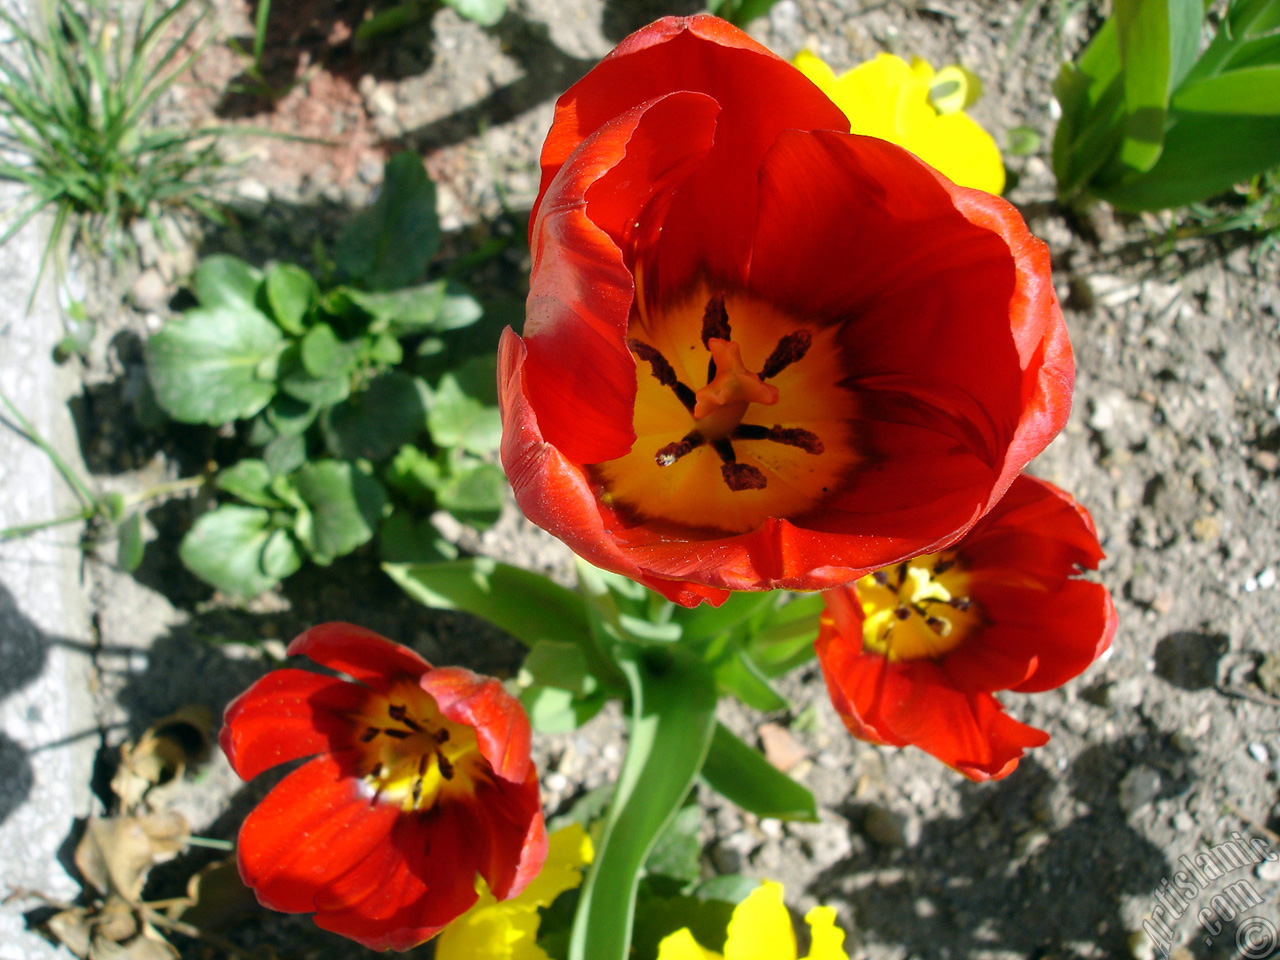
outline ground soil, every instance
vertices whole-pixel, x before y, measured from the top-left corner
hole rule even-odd
[[[1050,694],[1006,697],[1011,713],[1053,735],[1001,783],[972,785],[916,750],[893,751],[853,741],[838,723],[813,667],[788,681],[794,710],[766,718],[726,705],[725,719],[752,739],[764,734],[794,747],[791,772],[816,792],[824,814],[817,825],[756,821],[706,793],[706,868],[781,879],[799,912],[818,901],[836,906],[855,958],[1098,958],[1153,955],[1141,932],[1180,863],[1241,832],[1279,847],[1280,715],[1280,524],[1280,258],[1235,236],[1167,240],[1174,218],[1121,218],[1104,209],[1070,217],[1056,205],[1046,156],[1053,125],[1050,85],[1062,53],[1076,49],[1094,23],[1078,5],[967,0],[861,3],[856,0],[781,0],[751,32],[787,58],[808,45],[839,69],[885,50],[967,65],[984,80],[986,95],[973,112],[1004,143],[1009,130],[1026,125],[1045,138],[1036,154],[1009,157],[1012,199],[1049,245],[1079,364],[1075,409],[1067,429],[1031,469],[1068,489],[1093,511],[1107,556],[1099,575],[1115,596],[1121,620],[1112,653],[1081,678]],[[334,141],[335,146],[257,137],[224,137],[228,153],[241,156],[231,185],[238,213],[228,228],[202,230],[188,247],[144,241],[141,265],[90,290],[99,330],[76,409],[85,461],[100,486],[130,490],[201,469],[218,441],[214,431],[140,423],[133,401],[144,378],[139,343],[168,317],[177,288],[197,258],[218,251],[307,263],[313,246],[370,197],[389,151],[416,149],[438,183],[449,256],[495,235],[519,235],[537,187],[536,158],[555,96],[621,37],[658,14],[692,10],[680,0],[523,0],[493,29],[481,29],[444,9],[360,52],[350,40],[366,2],[276,0],[264,72],[278,98],[246,91],[245,62],[224,40],[251,34],[242,0],[216,0],[217,33],[163,110],[183,122],[249,126]],[[347,618],[412,644],[431,659],[509,674],[520,657],[514,642],[462,615],[429,614],[401,596],[366,555],[297,574],[278,592],[239,608],[214,595],[179,565],[174,544],[205,502],[175,499],[149,512],[153,542],[136,577],[92,562],[105,761],[121,739],[187,701],[218,710],[266,667],[260,637],[284,641],[315,621]],[[1243,868],[1197,893],[1173,937],[1195,958],[1233,958],[1253,916],[1280,925],[1280,875],[1268,863]],[[617,713],[608,712],[577,733],[541,742],[547,803],[553,810],[613,775],[624,743]],[[216,758],[179,801],[206,834],[228,836],[261,787],[244,788]],[[260,916],[235,928],[242,944],[270,943],[282,956],[358,957],[362,952],[295,919]],[[512,513],[477,548],[555,569],[563,555]],[[1214,897],[1227,882],[1245,879],[1263,902],[1216,925]],[[528,255],[516,244],[491,271],[498,292],[519,297]],[[183,943],[189,957],[218,955],[203,945]]]

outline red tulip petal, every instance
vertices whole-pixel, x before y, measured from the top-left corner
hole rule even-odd
[[[448,804],[425,815],[398,816],[384,846],[317,898],[316,924],[378,950],[407,950],[427,940],[476,902],[475,863],[468,838]]]
[[[387,846],[392,827],[401,814],[397,806],[371,803],[340,758],[324,755],[310,761],[284,778],[247,817],[239,835],[238,858],[241,876],[265,907],[285,912],[310,912],[316,909],[316,898],[345,873]]]
[[[710,148],[718,108],[714,102],[698,94],[676,93],[637,106],[603,124],[582,142],[544,193],[540,211],[531,228],[533,267],[524,334],[528,354],[524,374],[524,392],[538,413],[542,434],[571,460],[580,463],[602,462],[623,455],[633,444],[632,413],[636,390],[635,362],[625,340],[635,286],[620,245],[626,246],[643,211],[655,211]]]
[[[524,782],[531,768],[530,748],[531,732],[528,718],[520,702],[506,691],[497,679],[482,676],[461,668],[438,668],[423,676],[420,682],[421,687],[434,698],[442,714],[449,720],[474,728],[481,753],[489,763],[496,775],[508,781]]]
[[[1036,670],[1027,680],[1009,688],[1019,692],[1039,692],[1057,687],[1081,674],[1109,648],[1117,626],[1117,616],[1110,593],[1100,584],[1084,581],[1072,580],[1035,614],[1034,622],[1029,616],[1023,623],[1036,623],[1041,631],[1037,640],[1039,654]],[[1008,617],[1010,623],[1016,622],[1011,610]],[[1024,634],[1031,631],[1025,626]]]
[[[280,669],[263,676],[227,707],[219,741],[233,768],[242,779],[249,780],[265,770],[285,762],[352,745],[352,713],[360,710],[367,700],[370,691],[337,678],[295,669]]]
[[[385,689],[394,680],[405,677],[416,678],[433,668],[429,663],[411,650],[368,629],[348,623],[333,622],[319,625],[304,632],[291,642],[287,651],[290,656],[305,656],[319,664],[337,672],[345,674],[375,689]]]
[[[1048,742],[1048,734],[1009,718],[997,700],[986,693],[966,694],[956,689],[935,662],[928,660],[892,661],[875,654],[850,655],[851,644],[839,637],[830,637],[819,649],[824,674],[838,712],[855,735],[869,729],[880,743],[917,746],[973,780],[999,779],[1013,770],[1025,750]]]
[[[473,846],[478,869],[496,898],[504,900],[517,895],[540,870],[546,856],[546,836],[536,772],[531,769],[524,783],[497,782],[479,785],[473,804],[458,804],[456,812],[462,832]]]
[[[741,277],[749,258],[758,160],[781,131],[790,128],[849,130],[848,118],[799,71],[724,21],[708,16],[663,19],[633,34],[560,98],[542,156],[544,192],[558,169],[590,133],[638,104],[679,90],[709,95],[724,111],[711,159],[687,186],[666,225],[671,235],[681,236],[680,247],[699,256],[665,264],[662,283],[679,288],[689,279],[690,271],[704,270],[726,281]]]
[[[579,555],[598,566],[642,582],[674,602],[693,607],[707,598],[717,605],[727,599],[728,591],[693,583],[682,583],[657,577],[642,569],[615,541],[613,532],[606,527],[601,505],[579,466],[573,463],[542,437],[538,418],[524,393],[526,348],[522,340],[508,328],[499,342],[498,377],[504,429],[501,459],[519,506],[533,523],[554,533]]]

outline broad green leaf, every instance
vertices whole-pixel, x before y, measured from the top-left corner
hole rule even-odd
[[[420,519],[403,510],[397,510],[382,523],[379,532],[379,555],[384,563],[415,564],[428,564],[457,560],[458,549],[443,538],[428,516]]]
[[[384,460],[425,432],[426,420],[422,390],[415,378],[397,371],[390,371],[372,379],[366,388],[330,410],[322,420],[326,440],[331,450],[336,456],[347,459]]]
[[[443,0],[463,17],[485,27],[493,26],[502,18],[506,11],[507,5],[506,0]]]
[[[269,589],[279,582],[280,577],[269,573],[264,569],[263,554],[275,531],[269,511],[261,508],[226,505],[201,516],[181,542],[179,555],[184,565],[200,578],[229,596],[240,599],[248,599]]]
[[[324,323],[318,323],[310,329],[302,339],[300,359],[305,370],[313,378],[326,379],[349,376],[354,370],[362,345],[359,339],[341,340],[331,326]]]
[[[699,835],[703,820],[703,809],[696,803],[688,803],[677,811],[675,815],[659,836],[644,865],[645,873],[681,881],[681,886],[690,886],[698,881],[701,871],[701,854],[702,846]]]
[[[491,453],[500,446],[502,430],[500,415],[496,405],[487,405],[467,394],[453,374],[445,374],[430,394],[427,415],[429,429],[434,443],[447,448],[458,447],[475,454]]]
[[[144,556],[145,542],[142,531],[141,512],[133,511],[120,524],[117,531],[117,566],[125,572],[134,572],[140,565]]]
[[[339,237],[334,254],[338,267],[370,289],[382,291],[399,289],[420,282],[439,244],[440,230],[436,209],[435,187],[428,177],[420,159],[415,153],[403,152],[391,157],[384,167],[384,185],[372,206],[355,217]]]
[[[148,369],[157,401],[176,421],[220,425],[255,415],[276,394],[276,364],[284,341],[279,328],[260,312],[244,307],[217,306],[196,308],[175,319],[150,338],[146,350]]]
[[[1116,0],[1113,15],[1117,26],[1123,77],[1125,109],[1124,137],[1119,156],[1121,163],[1140,172],[1150,169],[1160,154],[1170,90],[1171,59],[1170,4],[1180,0]]]
[[[306,442],[301,434],[282,434],[268,443],[262,452],[262,457],[273,475],[279,476],[291,473],[303,464],[307,458]]]
[[[276,395],[263,413],[266,422],[273,432],[272,440],[277,436],[300,436],[314,421],[318,411],[316,406],[298,399],[283,392]]]
[[[410,445],[404,445],[384,470],[384,478],[387,484],[417,505],[435,507],[435,490],[443,481],[445,469],[421,449]]]
[[[342,402],[350,395],[352,377],[348,371],[338,370],[326,376],[318,377],[312,375],[303,364],[301,345],[294,343],[285,348],[280,358],[278,375],[280,390],[309,406],[326,407]],[[322,329],[318,326],[312,329]]]
[[[193,279],[194,294],[202,306],[209,307],[222,306],[243,309],[256,309],[256,297],[262,281],[262,273],[244,261],[231,255],[220,254],[208,257],[201,261]]]
[[[444,306],[446,281],[440,280],[418,285],[382,292],[361,290],[356,288],[347,288],[347,297],[376,320],[392,322],[405,332],[436,329],[435,324]]]
[[[301,335],[305,329],[304,319],[319,295],[318,285],[311,275],[300,267],[286,263],[272,265],[266,276],[266,295],[274,320],[286,333]]]
[[[481,461],[467,461],[451,466],[449,473],[435,486],[435,496],[439,507],[448,511],[460,520],[477,527],[488,527],[497,521],[505,501],[507,482],[504,471],[497,464]]]
[[[758,629],[745,643],[746,651],[752,663],[767,677],[776,677],[813,658],[820,616],[825,606],[820,593],[801,594],[776,610],[758,624]]]
[[[1180,112],[1237,115],[1280,116],[1280,65],[1243,68],[1204,79],[1178,91],[1173,98],[1173,107]],[[1280,143],[1275,152],[1280,163]]]
[[[791,704],[773,689],[766,678],[742,650],[735,650],[726,658],[715,664],[715,676],[719,687],[755,709],[765,712],[769,712],[787,709]]]
[[[322,460],[308,463],[299,468],[294,477],[299,495],[310,511],[310,523],[298,534],[314,562],[324,565],[366,543],[373,537],[386,502],[385,492],[379,482],[355,464],[347,461]]]
[[[596,855],[584,883],[570,942],[568,960],[628,960],[640,873],[656,841],[681,806],[704,761],[715,725],[715,684],[702,665],[673,647],[667,657],[629,656],[624,650],[619,662],[631,688],[630,734],[627,751]]]
[[[677,608],[673,618],[681,625],[684,637],[690,641],[708,640],[735,629],[776,601],[776,594],[769,591],[733,592],[726,601],[718,607],[705,603],[693,608]]]
[[[587,659],[580,645],[568,641],[552,640],[539,640],[533,646],[520,669],[519,681],[522,686],[555,687],[564,691],[575,697],[584,697],[596,691],[600,686],[590,672]]]
[[[608,699],[602,690],[588,697],[576,697],[569,691],[554,687],[531,687],[521,691],[519,698],[527,713],[533,729],[539,733],[546,734],[570,733],[580,727],[598,713]]]
[[[531,647],[540,640],[565,640],[583,646],[591,643],[585,602],[578,594],[559,585],[545,576],[487,558],[479,557],[452,563],[434,564],[384,564],[384,569],[411,597],[430,607],[462,610],[487,620]]]
[[[816,800],[809,790],[771,765],[758,751],[751,748],[721,724],[717,724],[701,775],[706,784],[738,806],[761,817],[815,822],[819,819]]]
[[[224,470],[218,477],[218,486],[223,490],[255,506],[275,508],[285,505],[271,490],[272,472],[264,461],[253,459],[244,459]]]

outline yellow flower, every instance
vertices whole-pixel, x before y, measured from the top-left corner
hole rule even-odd
[[[797,960],[797,947],[790,916],[783,902],[783,887],[778,882],[765,881],[733,910],[723,956],[700,946],[687,927],[664,938],[659,947],[658,960]],[[835,925],[835,910],[829,907],[815,907],[804,918],[810,926],[811,946],[807,960],[850,960],[843,948],[844,932]]]
[[[963,111],[979,97],[982,89],[976,77],[960,66],[949,66],[936,73],[928,63],[916,57],[910,64],[898,57],[884,52],[838,76],[824,61],[805,49],[793,63],[848,115],[852,133],[874,136],[903,146],[958,184],[998,194],[1004,189],[1005,174],[998,147],[992,137]]]
[[[575,823],[557,831],[549,837],[547,858],[543,870],[517,897],[500,902],[495,899],[482,878],[477,879],[478,901],[464,914],[447,926],[436,941],[435,960],[548,960],[548,956],[536,943],[540,919],[537,910],[548,905],[560,894],[581,884],[583,868],[593,859],[594,850],[590,839],[581,825]]]

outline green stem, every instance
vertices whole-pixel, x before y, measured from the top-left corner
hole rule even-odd
[[[83,507],[90,511],[97,499],[91,490],[67,464],[60,455],[39,433],[31,423],[18,409],[4,392],[0,390],[0,400],[5,406],[25,437],[43,451],[78,497]]]

